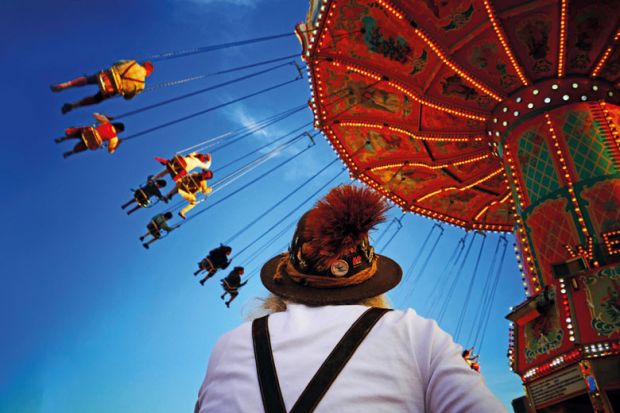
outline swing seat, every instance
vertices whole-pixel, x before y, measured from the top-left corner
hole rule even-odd
[[[156,239],[160,238],[161,236],[160,228],[153,222],[149,222],[147,225],[147,229],[150,235],[154,237]]]
[[[201,189],[201,184],[193,175],[188,175],[183,177],[178,181],[176,183],[178,188],[188,193],[195,194]]]
[[[139,189],[134,192],[134,198],[138,204],[139,205],[143,208],[149,206],[151,202],[149,197],[148,196],[142,189]]]
[[[172,159],[167,162],[166,168],[171,177],[176,181],[177,181],[183,177],[187,174],[186,167],[187,167],[187,163],[183,156],[175,155]]]
[[[229,293],[232,294],[237,293],[238,289],[237,287],[234,287],[229,284],[226,280],[227,279],[222,279],[221,282],[221,284],[224,290]]]
[[[211,260],[207,257],[208,258],[204,258],[199,264],[199,267],[207,272],[216,271],[217,269],[213,264]]]
[[[122,94],[122,83],[119,74],[113,69],[110,70],[99,72],[98,79],[98,83],[100,91],[103,95],[108,96],[112,96],[116,94]]]
[[[82,129],[81,134],[81,139],[88,149],[92,150],[96,150],[100,148],[103,142],[97,130],[93,127],[87,127]]]

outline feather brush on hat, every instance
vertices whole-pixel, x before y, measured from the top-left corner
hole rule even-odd
[[[389,208],[387,202],[377,193],[370,189],[351,185],[344,185],[333,189],[307,213],[303,234],[305,240],[304,249],[304,254],[309,260],[314,261],[321,267],[326,268],[345,254],[353,252],[362,241],[367,239],[369,231],[378,224],[385,221],[385,215]]]

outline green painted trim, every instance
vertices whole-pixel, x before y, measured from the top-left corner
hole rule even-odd
[[[587,179],[607,173],[607,174],[620,172],[609,147],[603,127],[597,118],[595,118],[591,112],[585,111],[570,111],[566,116],[565,121],[562,125],[561,130],[565,137],[565,143],[569,153],[571,162],[579,180]],[[587,126],[586,134],[580,134],[579,131],[583,130]]]
[[[601,176],[578,182],[577,184],[574,184],[575,192],[578,196],[578,202],[582,211],[586,227],[591,235],[593,236],[594,241],[599,241],[597,232],[593,225],[593,222],[590,215],[589,210],[585,205],[586,201],[580,196],[582,191],[584,190],[586,186],[590,187],[598,183],[613,179],[620,179],[620,173],[617,173],[609,175]]]
[[[615,173],[617,174],[606,175],[592,178],[582,181],[573,184],[576,193],[579,194],[584,186],[593,184],[607,180],[612,179],[620,179],[620,173]],[[529,215],[533,209],[534,209],[542,203],[549,199],[556,199],[558,194],[562,194],[563,193],[568,194],[567,187],[561,187],[561,188],[548,194],[544,197],[529,205],[522,213],[529,216]],[[570,198],[567,199],[570,201]]]

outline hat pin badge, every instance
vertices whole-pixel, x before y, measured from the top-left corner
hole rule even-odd
[[[330,270],[332,274],[336,277],[341,277],[347,274],[349,270],[349,264],[344,260],[341,259],[336,261],[331,265]]]

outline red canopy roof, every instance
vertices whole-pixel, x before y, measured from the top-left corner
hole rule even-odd
[[[298,26],[298,33],[304,46],[304,58],[308,63],[313,91],[312,105],[316,122],[355,177],[382,192],[402,208],[463,227],[511,232],[513,223],[512,198],[491,134],[494,111],[511,95],[547,79],[592,76],[616,83],[620,80],[620,53],[613,46],[618,39],[618,1],[572,1],[536,1],[527,3],[515,0],[434,1],[330,0],[312,2],[306,23]]]

